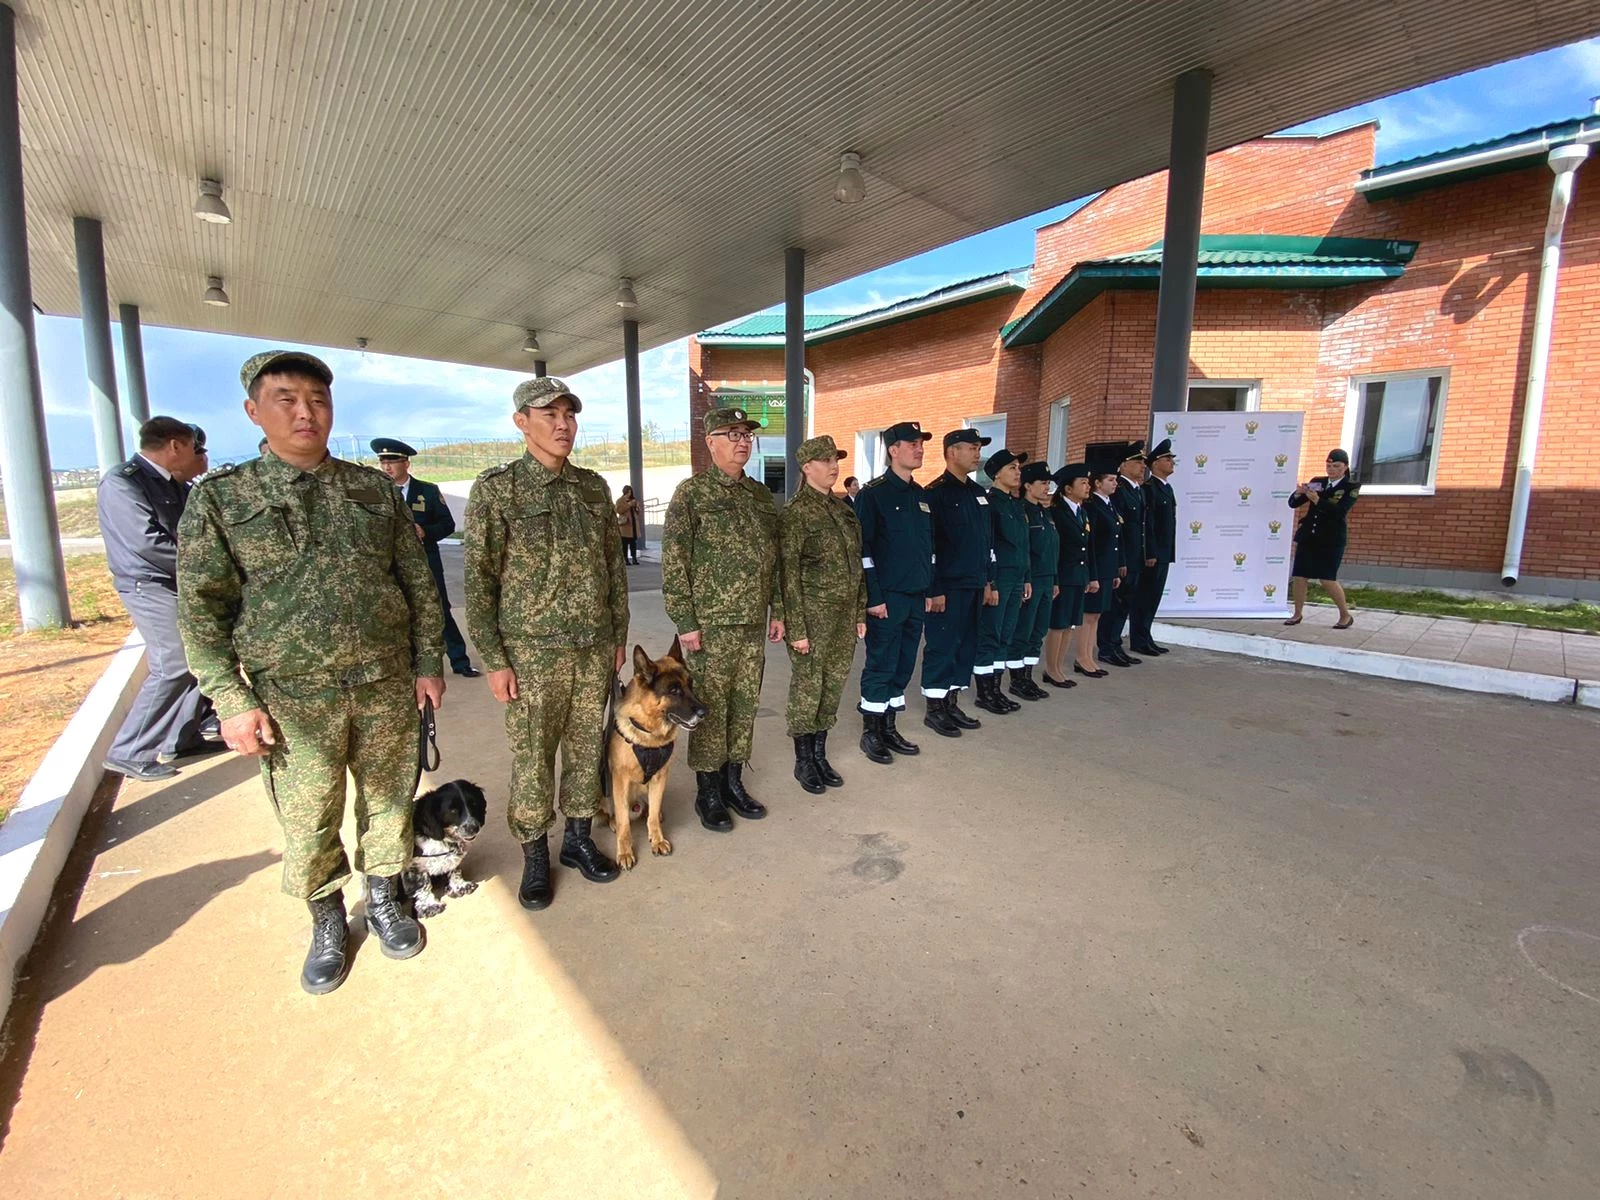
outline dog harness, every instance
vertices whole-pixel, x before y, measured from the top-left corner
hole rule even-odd
[[[675,740],[659,747],[644,747],[628,738],[618,726],[618,733],[630,746],[639,765],[642,775],[642,782],[648,782],[657,773],[665,767],[672,757],[676,744]],[[627,722],[641,733],[647,732],[629,717]]]

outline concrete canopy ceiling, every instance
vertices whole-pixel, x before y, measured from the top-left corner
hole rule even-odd
[[[1213,149],[1456,73],[1587,36],[1600,29],[1600,0],[1215,0],[1206,4],[1141,0],[524,0],[11,0],[18,13],[22,122],[34,299],[47,314],[77,314],[72,216],[102,218],[112,303],[139,303],[145,323],[345,347],[366,336],[373,351],[528,370],[522,330],[536,328],[552,371],[573,372],[621,355],[617,279],[633,276],[646,349],[781,301],[784,247],[805,246],[812,290],[1165,166],[1173,77],[1195,66],[1214,70]],[[840,206],[831,196],[842,150],[860,152],[869,192],[861,205]],[[234,223],[208,226],[192,216],[200,178],[220,178]],[[224,310],[201,305],[207,275],[222,275],[233,304]]]

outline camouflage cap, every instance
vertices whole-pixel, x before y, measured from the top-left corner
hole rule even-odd
[[[828,435],[821,435],[803,441],[797,449],[795,457],[798,464],[816,461],[841,460],[847,457],[847,451],[838,449],[832,437]]]
[[[721,407],[712,409],[706,413],[704,420],[704,428],[707,435],[736,426],[752,431],[764,428],[764,423],[750,416],[745,409],[738,407]]]
[[[582,412],[582,402],[563,380],[553,377],[536,377],[519,383],[513,392],[514,412],[530,407],[539,408],[548,407],[559,398],[565,397],[570,401],[574,414]]]
[[[247,393],[259,377],[272,370],[295,368],[305,371],[317,378],[325,385],[332,386],[333,373],[326,363],[319,358],[307,352],[283,349],[275,349],[258,353],[248,358],[241,367],[240,378],[243,387]]]

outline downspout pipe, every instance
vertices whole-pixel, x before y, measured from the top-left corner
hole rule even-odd
[[[1556,147],[1548,154],[1548,163],[1555,175],[1543,244],[1531,350],[1511,510],[1502,569],[1502,585],[1514,587],[1519,578],[1541,423],[1546,379],[1552,336],[1563,235],[1574,187],[1576,171],[1589,156],[1589,146],[1583,142]]]

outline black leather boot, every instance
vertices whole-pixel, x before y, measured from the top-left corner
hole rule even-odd
[[[982,722],[961,710],[958,703],[959,697],[959,689],[953,689],[945,696],[945,712],[958,727],[964,729],[980,729]]]
[[[616,863],[600,851],[591,838],[591,818],[569,818],[566,822],[559,859],[561,865],[578,869],[587,880],[601,883],[613,881],[620,876],[620,869]]]
[[[924,724],[942,736],[956,738],[962,736],[961,728],[951,719],[946,707],[946,699],[927,697]]]
[[[742,763],[728,762],[722,769],[724,803],[742,818],[753,820],[764,818],[767,814],[767,809],[744,788],[742,781]]]
[[[398,875],[387,877],[367,875],[366,925],[369,932],[378,938],[383,954],[393,959],[406,959],[420,953],[426,942],[422,926],[404,907]]]
[[[794,776],[806,792],[813,794],[823,794],[826,790],[826,785],[821,777],[814,755],[814,746],[815,734],[807,734],[794,737],[795,762]]]
[[[697,791],[695,809],[704,828],[716,832],[727,832],[733,830],[733,822],[724,802],[722,792],[722,776],[720,771],[700,771],[696,770]]]
[[[1026,700],[1033,701],[1045,699],[1049,696],[1034,683],[1031,677],[1031,668],[1023,667],[1010,669],[1011,684],[1008,690],[1011,694]]]
[[[303,989],[313,995],[326,994],[338,988],[346,978],[349,969],[347,916],[342,894],[337,892],[331,896],[307,902],[312,918],[311,943],[303,968],[300,982]]]
[[[865,756],[874,763],[887,764],[893,762],[893,757],[884,740],[884,714],[862,711],[863,731],[860,741],[860,747]]]
[[[976,675],[978,696],[975,703],[979,708],[996,715],[1005,715],[1009,710],[998,696],[997,677],[993,674]]]
[[[553,901],[547,836],[542,834],[522,845],[524,857],[524,869],[518,892],[519,903],[526,909],[535,911],[547,908]]]
[[[845,781],[834,769],[826,758],[826,747],[827,731],[822,731],[812,735],[812,758],[817,767],[819,776],[824,784],[829,787],[842,787]]]
[[[920,753],[920,747],[900,734],[896,726],[897,710],[890,708],[882,715],[883,725],[883,741],[888,748],[897,754],[912,756]]]

